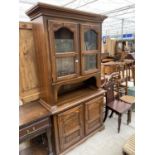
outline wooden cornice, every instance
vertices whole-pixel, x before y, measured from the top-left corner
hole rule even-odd
[[[100,23],[104,21],[103,20],[107,18],[106,16],[98,14],[83,12],[84,11],[79,11],[67,8],[56,6],[43,3],[39,3],[41,2],[38,3],[27,11],[26,13],[30,18],[31,20],[36,18],[40,16],[47,16],[63,18],[74,19],[75,21],[75,19],[83,21],[87,21],[98,22]]]

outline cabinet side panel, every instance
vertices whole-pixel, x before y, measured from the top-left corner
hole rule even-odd
[[[37,73],[36,58],[34,44],[33,31],[32,27],[32,23],[22,22],[20,22],[19,25],[19,80],[20,90],[19,95],[24,104],[25,103],[38,99],[40,96],[40,89],[38,77]]]
[[[50,81],[49,76],[51,76],[50,67],[48,51],[48,48],[46,42],[47,37],[46,34],[46,30],[44,26],[44,22],[43,17],[39,17],[32,21],[33,23],[33,32],[35,40],[35,44],[37,60],[38,72],[40,82],[41,94],[41,98],[48,104],[52,106],[54,102],[53,98],[53,94],[51,84],[51,79]]]

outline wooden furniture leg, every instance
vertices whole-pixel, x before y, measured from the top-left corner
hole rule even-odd
[[[120,113],[118,116],[118,134],[120,132],[121,122],[122,115]]]
[[[103,122],[105,122],[108,114],[109,109],[106,107],[106,110]]]
[[[130,75],[131,77],[130,72],[131,67],[129,63],[129,82],[131,79]]]
[[[112,117],[114,112],[112,110],[111,113],[109,117],[110,119]]]
[[[131,123],[131,118],[132,110],[130,110],[132,109],[128,110],[127,123],[127,124]]]
[[[51,128],[47,129],[47,135],[48,145],[49,151],[49,155],[53,155],[52,149],[51,136],[51,129],[49,129]]]

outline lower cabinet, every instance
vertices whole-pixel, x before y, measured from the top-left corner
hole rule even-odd
[[[83,125],[84,127],[83,116],[83,106],[81,105],[66,111],[58,115],[58,126],[59,134],[60,150],[62,151],[66,149],[77,142],[81,139],[83,138],[84,134],[84,130]]]
[[[88,101],[68,110],[57,115],[58,138],[59,152],[63,152],[64,151],[84,138],[92,132],[101,127],[103,123],[103,117],[102,119],[103,113],[102,114],[103,104],[103,96],[100,96]]]
[[[103,123],[102,124],[103,120],[103,107],[102,109],[103,105],[103,97],[99,97],[97,98],[96,98],[86,103],[85,104],[85,131],[86,135],[87,135],[92,132],[99,127],[101,127]]]

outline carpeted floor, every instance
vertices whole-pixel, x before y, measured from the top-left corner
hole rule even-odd
[[[127,116],[125,113],[122,118],[121,130],[119,134],[117,132],[117,115],[114,115],[113,118],[107,118],[106,122],[105,123],[105,129],[102,131],[97,133],[86,141],[71,151],[66,154],[67,155],[122,155],[122,147],[126,141],[135,131],[135,114],[133,111],[132,116],[132,122],[128,125],[126,124],[127,120]]]

